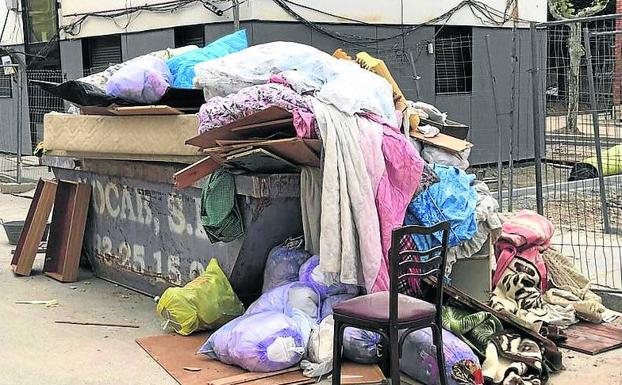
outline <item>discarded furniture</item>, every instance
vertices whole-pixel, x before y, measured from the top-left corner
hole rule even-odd
[[[88,210],[91,192],[90,184],[60,180],[56,189],[50,236],[48,242],[43,270],[45,274],[61,282],[75,282],[78,277],[78,271]]]
[[[393,230],[391,244],[389,273],[390,279],[390,290],[357,297],[335,306],[333,310],[334,323],[333,368],[333,385],[340,385],[343,333],[347,326],[380,332],[388,342],[386,347],[390,378],[393,385],[400,385],[399,356],[403,343],[410,332],[428,327],[432,327],[434,345],[441,348],[436,349],[441,385],[447,385],[442,337],[442,319],[443,285],[438,285],[434,304],[403,295],[398,293],[398,282],[401,276],[435,276],[439,281],[443,279],[445,268],[450,226],[448,222],[443,222],[431,227],[407,226]],[[399,249],[400,241],[405,237],[414,234],[431,235],[440,232],[442,236],[441,245],[423,251]],[[406,330],[400,337],[399,330]]]
[[[14,274],[26,276],[30,275],[36,255],[38,251],[42,238],[48,225],[48,219],[53,206],[57,187],[57,182],[40,179],[35,190],[34,196],[24,223],[24,226],[18,241],[11,263]]]

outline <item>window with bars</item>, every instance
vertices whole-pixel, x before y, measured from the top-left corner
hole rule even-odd
[[[112,35],[108,36],[102,36],[83,39],[83,63],[85,71],[97,72],[105,69],[112,64],[117,64],[122,62],[121,37],[120,35]]]
[[[12,96],[12,86],[11,75],[5,75],[3,69],[0,69],[0,98],[11,98]]]
[[[436,94],[445,94],[468,93],[472,92],[472,27],[467,27],[444,26],[437,29],[434,45],[435,57],[435,88]]]
[[[175,43],[175,47],[181,47],[189,45],[195,45],[199,47],[204,47],[205,43],[205,30],[203,25],[192,25],[188,26],[184,26],[178,27],[174,29]]]

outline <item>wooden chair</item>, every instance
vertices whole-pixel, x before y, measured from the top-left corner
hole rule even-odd
[[[357,297],[335,306],[333,310],[334,324],[334,332],[332,385],[341,385],[341,365],[343,332],[346,327],[355,327],[380,333],[388,344],[385,348],[387,365],[392,385],[400,385],[399,359],[404,341],[411,332],[425,328],[431,327],[433,332],[433,342],[436,347],[439,375],[442,385],[447,385],[442,337],[442,316],[443,285],[437,285],[435,304],[397,293],[399,277],[410,276],[426,277],[433,274],[439,282],[443,282],[450,227],[448,222],[443,222],[431,227],[407,226],[393,230],[391,243],[389,272],[390,280],[390,290]],[[441,245],[423,251],[398,249],[402,238],[414,234],[429,235],[438,232],[442,233]],[[426,261],[421,261],[421,257],[428,257]]]

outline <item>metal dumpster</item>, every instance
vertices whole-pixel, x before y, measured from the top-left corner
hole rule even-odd
[[[83,252],[96,275],[153,295],[160,295],[167,286],[184,284],[201,274],[211,258],[216,258],[229,278],[234,289],[242,301],[248,303],[260,293],[265,262],[269,250],[287,237],[302,234],[299,192],[299,174],[258,175],[236,175],[236,195],[245,226],[245,234],[238,240],[228,243],[210,243],[200,221],[201,188],[191,187],[177,192],[172,184],[172,175],[186,165],[181,164],[103,159],[85,159],[43,156],[41,163],[51,167],[57,179],[91,183],[92,193],[84,239]]]

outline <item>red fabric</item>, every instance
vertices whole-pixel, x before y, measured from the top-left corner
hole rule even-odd
[[[525,259],[534,265],[540,274],[540,287],[543,292],[547,287],[547,269],[540,252],[542,252],[550,247],[550,241],[554,232],[554,226],[549,220],[530,210],[522,210],[502,226],[502,233],[495,245],[495,252],[497,259],[497,267],[493,279],[494,286],[502,278],[503,274],[513,258],[518,257]]]

